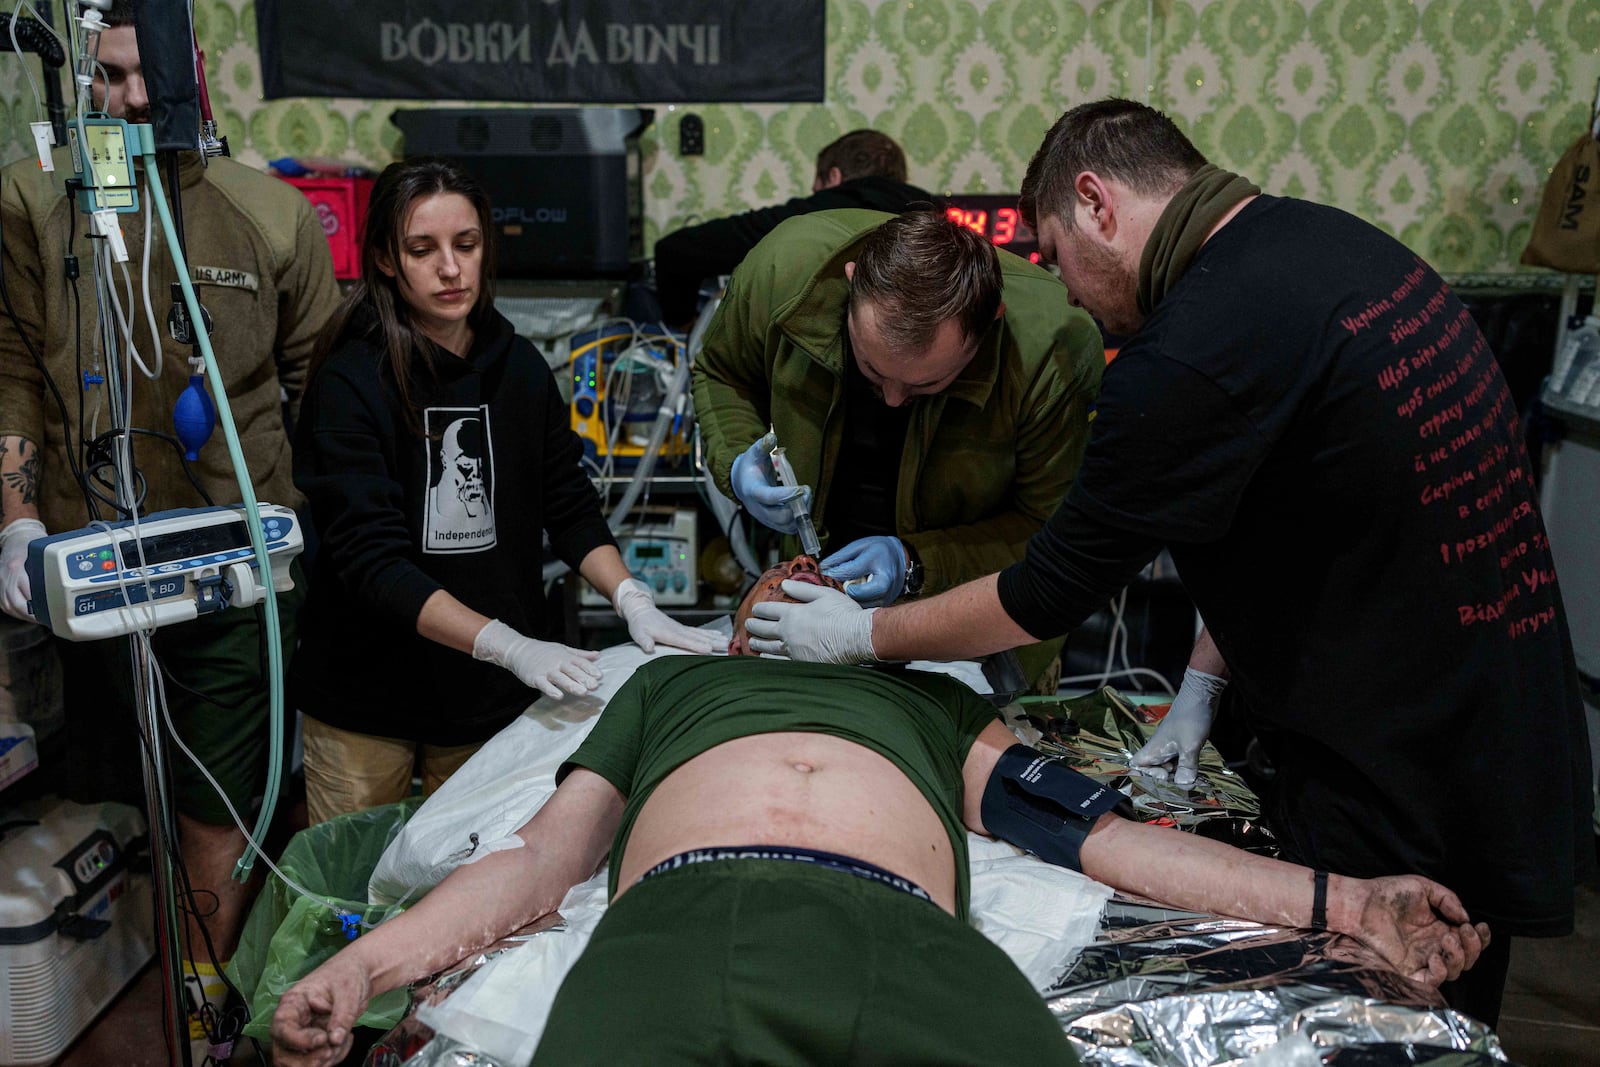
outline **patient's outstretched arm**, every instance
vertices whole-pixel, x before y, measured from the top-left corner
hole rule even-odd
[[[1186,909],[1287,926],[1310,927],[1314,895],[1313,873],[1309,868],[1250,853],[1211,839],[1132,821],[1107,813],[1080,828],[1073,842],[1082,872],[1116,889]],[[1472,924],[1458,898],[1445,887],[1415,874],[1363,880],[1330,874],[1327,887],[1327,929],[1355,937],[1374,949],[1399,973],[1434,987],[1472,965],[1489,938],[1486,924]],[[964,765],[964,819],[970,830],[995,836],[983,819],[982,798],[1004,754],[1017,740],[1004,726],[994,722],[976,740]]]
[[[516,832],[525,846],[496,852],[457,868],[414,907],[356,940],[284,993],[273,1019],[273,1062],[280,1067],[321,1067],[340,1061],[350,1050],[352,1028],[371,997],[431,973],[499,939],[556,908],[568,889],[589,877],[604,858],[621,817],[625,797],[599,774],[580,768],[573,771],[534,817]]]
[[[1095,824],[1081,850],[1084,873],[1115,888],[1184,908],[1275,924],[1310,927],[1313,902],[1313,873],[1309,868],[1250,853],[1211,839],[1106,815]],[[1456,977],[1475,962],[1490,935],[1486,924],[1473,925],[1457,897],[1443,886],[1415,874],[1363,879],[1330,874],[1327,889],[1327,929],[1356,937],[1380,954],[1397,972],[1430,986]]]

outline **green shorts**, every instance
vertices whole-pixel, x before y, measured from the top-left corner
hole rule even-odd
[[[974,1065],[1012,1062],[1037,1067],[1078,1064],[1065,1034],[1035,990],[1007,956],[972,927],[908,893],[844,873],[783,861],[731,860],[680,866],[634,886],[612,904],[558,993],[533,1065],[696,1064],[839,1064]]]
[[[250,609],[230,609],[157,630],[151,639],[155,655],[165,670],[165,694],[177,734],[226,790],[239,815],[249,824],[254,800],[264,795],[269,744],[270,692],[266,674],[263,606]],[[115,800],[145,809],[128,637],[88,642],[57,642],[63,664],[69,760],[73,770],[67,792],[84,802]],[[232,822],[216,791],[169,737],[167,747],[175,810],[210,826]],[[298,611],[305,598],[305,577],[296,559],[292,572],[297,588],[277,596],[285,678],[296,639]],[[284,779],[293,735],[292,711],[285,712]]]

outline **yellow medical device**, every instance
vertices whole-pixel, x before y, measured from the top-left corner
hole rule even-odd
[[[572,399],[571,427],[582,439],[586,457],[596,463],[612,462],[628,468],[644,456],[646,438],[664,403],[673,405],[673,426],[660,447],[660,458],[669,460],[690,454],[688,419],[682,418],[687,396],[666,397],[664,385],[678,361],[687,358],[684,340],[663,332],[641,332],[628,322],[616,322],[580,332],[571,338]]]

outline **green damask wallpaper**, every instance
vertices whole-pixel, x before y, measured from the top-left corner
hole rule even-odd
[[[913,181],[943,192],[1012,191],[1049,123],[1072,103],[1112,94],[1145,99],[1174,115],[1213,161],[1251,176],[1268,191],[1308,197],[1348,209],[1394,232],[1447,273],[1515,270],[1548,170],[1585,124],[1600,68],[1600,3],[1595,0],[925,0],[828,0],[828,83],[826,104],[660,108],[644,148],[650,238],[690,220],[779,200],[809,189],[814,152],[843,130],[870,125],[898,135],[907,149]],[[282,155],[318,155],[381,166],[399,150],[399,133],[387,120],[394,102],[359,100],[262,101],[252,0],[194,0],[198,36],[207,52],[212,98],[236,156],[254,165]],[[34,106],[16,58],[0,59],[0,157],[24,155]],[[677,156],[677,120],[686,109],[703,115],[707,132],[704,157]]]

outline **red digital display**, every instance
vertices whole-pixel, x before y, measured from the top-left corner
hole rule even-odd
[[[946,214],[949,219],[983,236],[999,247],[1038,264],[1039,258],[1035,234],[1026,224],[1016,206],[1016,197],[1005,195],[973,194],[945,197]]]

